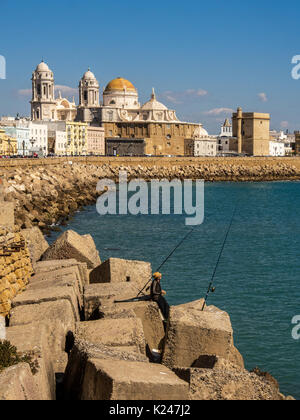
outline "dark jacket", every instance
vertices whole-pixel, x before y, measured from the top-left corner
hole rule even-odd
[[[155,280],[153,280],[151,285],[151,289],[150,293],[151,295],[151,299],[155,301],[159,301],[158,300],[162,293],[162,289],[159,281]]]

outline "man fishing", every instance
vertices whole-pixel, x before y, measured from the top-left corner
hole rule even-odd
[[[169,305],[165,298],[162,296],[166,295],[166,291],[162,290],[161,284],[162,274],[158,272],[157,272],[153,274],[153,280],[152,282],[150,291],[151,299],[157,303],[161,311],[164,318],[164,323],[166,326],[166,323],[169,317]]]

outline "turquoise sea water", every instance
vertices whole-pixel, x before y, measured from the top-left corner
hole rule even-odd
[[[216,277],[216,293],[209,296],[209,304],[213,304],[228,312],[231,318],[235,335],[235,343],[244,357],[248,370],[258,366],[274,375],[278,379],[282,392],[300,399],[300,341],[294,341],[291,334],[293,326],[291,320],[296,315],[300,315],[300,213],[300,182],[276,182],[274,183],[206,183],[205,188],[205,220],[176,252],[163,268],[163,286],[168,293],[169,303],[174,305],[198,299],[204,296],[236,203],[238,203],[238,209]],[[155,270],[190,228],[184,225],[184,216],[98,216],[95,205],[76,215],[69,225],[63,229],[72,229],[81,234],[91,233],[103,260],[112,257],[150,261]],[[56,234],[50,238],[55,240]]]

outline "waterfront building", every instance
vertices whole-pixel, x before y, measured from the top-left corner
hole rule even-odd
[[[17,125],[13,126],[9,126],[5,127],[6,134],[17,139],[17,155],[22,156],[29,156],[31,151],[30,134],[29,124],[28,121],[21,121],[23,122],[18,122]]]
[[[103,127],[99,127],[87,126],[86,132],[87,152],[88,155],[105,155],[105,131]]]
[[[61,131],[57,130],[52,133],[52,136],[54,133],[54,145],[52,145],[51,150],[55,149],[54,150],[54,153],[59,156],[63,156],[66,155],[67,147],[67,138],[66,131]],[[48,143],[51,144],[51,141]]]
[[[276,157],[281,156],[285,156],[285,143],[284,141],[274,140],[270,140],[269,142],[269,146],[270,150],[269,155],[272,156]]]
[[[221,130],[220,137],[232,137],[232,127],[231,123],[230,123],[228,118],[227,118],[224,123],[221,127]]]
[[[151,98],[144,105],[140,104],[137,90],[131,82],[120,77],[109,82],[103,92],[103,100],[100,102],[100,84],[90,69],[84,74],[79,83],[79,105],[76,106],[75,101],[71,102],[60,96],[56,99],[54,93],[54,75],[46,63],[42,62],[37,67],[32,76],[32,89],[31,112],[33,121],[65,121],[81,123],[86,123],[92,126],[103,127],[107,138],[145,139],[145,153],[151,155],[184,155],[184,139],[189,138],[196,138],[196,132],[201,124],[180,121],[176,115],[176,111],[168,109],[165,105],[158,101],[153,88]]]
[[[0,156],[13,156],[17,155],[17,141],[16,137],[12,137],[8,135],[7,134],[5,129],[4,128],[0,128]]]
[[[230,124],[229,119],[226,119],[224,123],[221,127],[221,131],[218,137],[217,138],[217,153],[221,154],[230,152],[230,139],[232,136],[232,125]]]
[[[296,155],[300,155],[300,131],[295,131],[295,153]]]
[[[139,139],[117,138],[106,138],[106,155],[109,156],[145,156],[145,139]]]
[[[36,153],[41,157],[43,156],[47,156],[48,154],[48,128],[46,124],[35,124],[31,121],[29,124],[29,134],[31,146],[31,154]]]
[[[75,104],[75,99],[72,103],[67,99],[62,97],[60,93],[57,99],[55,96],[54,75],[52,71],[45,62],[42,61],[36,68],[32,75],[32,89],[31,112],[31,117],[33,121],[59,121],[74,120],[77,113],[77,108]]]
[[[186,139],[185,142],[185,156],[206,157],[212,157],[217,155],[218,143],[218,141],[216,137],[208,136],[203,136],[203,137],[195,139]]]
[[[269,142],[270,140],[270,114],[264,113],[246,112],[248,113],[243,112],[241,108],[238,108],[237,113],[233,113],[232,119],[233,137],[230,138],[230,150],[240,154],[243,153],[253,156],[269,156],[270,150]]]

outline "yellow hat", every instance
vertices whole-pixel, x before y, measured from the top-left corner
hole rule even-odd
[[[161,279],[162,278],[162,274],[158,272],[157,272],[153,274],[153,277],[156,279]]]

